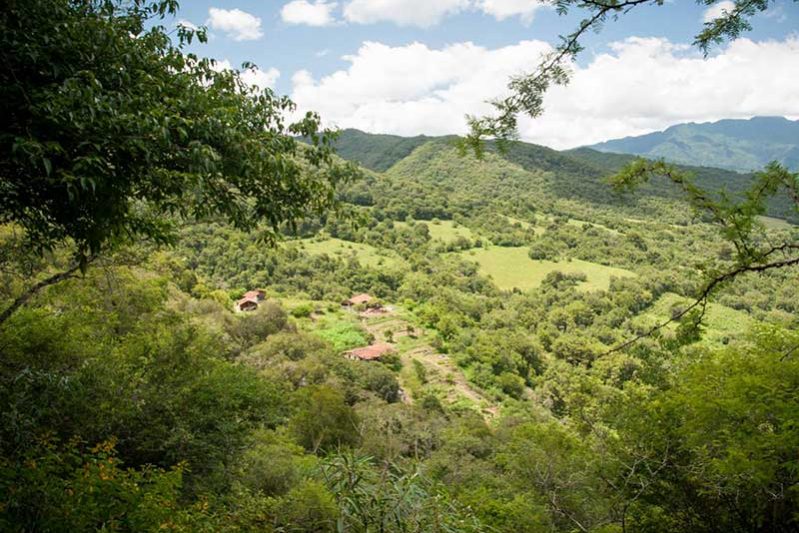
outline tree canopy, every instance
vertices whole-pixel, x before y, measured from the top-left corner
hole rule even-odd
[[[24,228],[29,245],[38,252],[69,242],[82,266],[91,257],[120,243],[138,237],[162,243],[172,239],[174,221],[186,217],[222,217],[241,229],[261,229],[266,240],[274,238],[279,227],[311,214],[320,214],[335,205],[334,187],[351,172],[350,167],[333,162],[330,131],[321,129],[319,116],[310,112],[291,123],[296,108],[289,99],[244,83],[238,71],[222,70],[216,62],[189,54],[186,46],[195,40],[205,41],[205,31],[182,27],[172,32],[160,23],[179,8],[176,0],[81,0],[45,0],[33,2],[10,0],[0,15],[0,97],[4,101],[0,133],[0,223],[14,223]],[[297,142],[298,135],[311,140],[309,147]]]

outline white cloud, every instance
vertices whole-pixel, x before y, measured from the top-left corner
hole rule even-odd
[[[344,18],[349,22],[364,24],[368,24],[380,22],[393,22],[402,26],[411,26],[430,27],[440,22],[443,17],[466,9],[471,6],[471,0],[352,0],[344,6]]]
[[[480,11],[499,20],[519,16],[526,25],[532,22],[535,11],[548,5],[545,0],[351,0],[344,5],[343,15],[345,20],[352,23],[367,24],[382,22],[391,22],[403,26],[429,27],[438,24],[445,17],[465,11]]]
[[[236,41],[256,40],[263,36],[261,29],[261,19],[251,14],[238,9],[226,10],[213,7],[209,9],[209,18],[206,24],[212,29],[222,31]]]
[[[631,38],[613,45],[610,52],[596,56],[590,64],[575,70],[570,86],[553,88],[545,99],[546,113],[536,120],[524,118],[519,122],[522,139],[563,149],[617,137],[647,133],[680,122],[771,115],[799,116],[799,54],[799,37],[781,41],[754,42],[740,38],[705,61],[693,48],[656,38]],[[491,111],[485,101],[503,94],[509,76],[533,69],[540,54],[552,48],[542,41],[525,41],[504,48],[488,49],[467,42],[434,49],[418,43],[396,47],[373,42],[364,43],[355,55],[345,57],[349,67],[317,80],[306,70],[293,75],[293,97],[302,109],[318,110],[329,125],[402,135],[466,133],[464,114],[481,114]]]
[[[270,88],[274,88],[276,83],[280,76],[280,72],[275,68],[270,68],[265,71],[257,68],[241,71],[241,80],[248,85],[255,85],[261,89]],[[227,60],[218,60],[214,66],[214,70],[220,71],[227,70],[233,70],[231,63]]]
[[[705,23],[711,22],[716,19],[732,11],[735,7],[735,3],[730,0],[724,0],[712,5],[704,12],[703,19]]]
[[[516,16],[520,16],[526,25],[532,22],[535,12],[539,9],[548,5],[540,0],[479,0],[477,6],[484,12],[493,16],[499,21]]]
[[[337,3],[324,0],[317,0],[313,3],[307,0],[294,0],[283,6],[281,13],[281,17],[284,22],[291,24],[296,24],[314,26],[318,27],[331,25],[336,21],[332,11],[337,7]]]

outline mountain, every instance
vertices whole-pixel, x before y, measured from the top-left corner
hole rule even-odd
[[[631,155],[601,152],[590,148],[558,151],[543,146],[515,141],[506,152],[499,151],[493,143],[487,142],[487,154],[481,162],[470,154],[460,154],[454,142],[458,137],[405,137],[370,133],[349,129],[341,132],[336,142],[337,154],[379,174],[371,179],[390,178],[399,191],[385,192],[386,198],[404,195],[418,199],[420,215],[429,218],[443,215],[432,206],[446,205],[467,211],[499,199],[508,201],[534,197],[545,203],[561,201],[583,201],[589,205],[621,208],[631,199],[618,196],[607,183],[607,178],[635,158]],[[734,194],[744,191],[751,182],[752,176],[726,169],[680,165],[695,176],[696,184],[710,191],[725,191]],[[635,196],[640,199],[646,197],[676,199],[682,195],[672,184],[657,180],[643,186]],[[784,198],[779,197],[769,202],[769,214],[793,220],[791,205]],[[360,186],[347,190],[347,198],[354,203],[369,204],[372,200],[364,196]]]
[[[366,168],[380,172],[385,171],[398,161],[406,157],[418,147],[433,139],[427,136],[405,137],[383,134],[372,134],[353,129],[346,129],[341,132],[335,143],[337,154],[344,159],[357,162]]]
[[[663,158],[672,162],[690,165],[716,167],[745,172],[762,169],[767,163],[776,160],[793,169],[799,169],[799,121],[792,121],[782,117],[755,117],[748,120],[723,120],[711,123],[691,123],[675,125],[661,132],[607,141],[588,147],[598,151],[638,155],[654,158]]]

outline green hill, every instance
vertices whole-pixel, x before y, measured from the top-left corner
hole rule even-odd
[[[545,204],[550,206],[558,201],[572,203],[576,201],[600,207],[625,208],[631,205],[629,197],[621,198],[608,186],[607,179],[636,156],[603,152],[588,148],[558,151],[543,146],[521,142],[513,142],[507,151],[500,151],[492,142],[487,143],[486,157],[479,161],[471,154],[460,154],[454,143],[455,137],[417,137],[407,138],[389,135],[374,135],[351,129],[342,131],[337,141],[339,155],[383,174],[372,177],[370,181],[389,179],[370,192],[380,197],[363,200],[360,187],[349,191],[347,198],[361,204],[414,201],[413,215],[422,218],[443,217],[492,204],[499,200],[518,205]],[[724,169],[682,165],[694,175],[698,184],[708,190],[736,194],[746,189],[751,181],[752,175]],[[679,191],[669,183],[655,182],[643,186],[635,195],[634,204],[648,199],[679,199]],[[781,218],[791,218],[790,205],[777,201],[771,207],[768,214]],[[432,209],[429,204],[435,204],[439,209]]]
[[[748,120],[723,120],[712,123],[692,123],[675,125],[663,131],[640,136],[622,138],[597,144],[589,147],[602,152],[622,153],[661,158],[677,163],[699,166],[709,166],[741,171],[758,170],[768,163],[775,160],[795,169],[799,168],[799,121],[792,121],[782,117],[755,117]]]
[[[345,159],[357,162],[368,169],[381,172],[386,170],[398,161],[409,155],[413,150],[432,139],[431,137],[421,136],[407,138],[398,136],[381,134],[372,134],[353,129],[347,129],[342,131],[336,141],[335,145],[338,155]]]

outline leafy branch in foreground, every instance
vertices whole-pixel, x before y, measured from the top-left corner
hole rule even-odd
[[[610,180],[617,191],[630,191],[653,178],[666,179],[680,187],[692,208],[704,219],[720,228],[723,238],[734,247],[735,253],[729,262],[707,269],[704,282],[694,299],[693,303],[666,321],[655,326],[627,342],[613,348],[611,352],[619,351],[673,323],[687,317],[697,326],[702,320],[710,297],[725,284],[747,273],[759,273],[799,265],[799,236],[795,233],[782,233],[778,235],[768,233],[757,217],[766,213],[767,200],[784,191],[793,202],[795,211],[799,214],[799,173],[792,173],[776,162],[769,164],[764,171],[757,173],[751,186],[738,201],[723,193],[712,194],[696,186],[692,181],[690,174],[662,161],[637,159]]]
[[[616,21],[631,10],[646,5],[662,6],[667,3],[663,0],[549,0],[560,15],[566,15],[573,10],[586,13],[586,16],[572,33],[561,37],[561,43],[550,53],[543,56],[533,72],[512,78],[508,84],[509,96],[490,102],[496,111],[496,115],[479,117],[468,115],[467,120],[471,132],[464,141],[464,147],[470,148],[479,156],[483,153],[482,140],[488,137],[497,139],[501,146],[517,137],[518,115],[524,114],[532,118],[540,116],[543,112],[543,98],[552,85],[565,85],[569,83],[570,71],[569,67],[583,49],[581,39],[590,31],[599,32],[609,20]],[[735,0],[731,10],[722,9],[719,15],[704,24],[702,29],[695,37],[693,44],[707,56],[713,45],[736,39],[744,32],[751,30],[750,19],[757,14],[767,10],[774,1],[766,0]],[[698,4],[709,6],[720,4],[720,0],[697,0]]]
[[[332,132],[321,129],[320,118],[311,112],[292,123],[287,117],[297,110],[292,100],[246,84],[238,71],[220,70],[213,60],[199,58],[185,49],[194,39],[205,42],[205,31],[181,27],[171,33],[159,22],[179,9],[175,0],[98,1],[45,0],[32,2],[10,0],[0,15],[0,98],[4,103],[0,123],[0,224],[12,224],[24,230],[30,249],[43,253],[65,245],[74,248],[74,266],[67,271],[85,270],[91,258],[125,243],[143,240],[167,244],[175,239],[175,224],[184,219],[220,218],[240,229],[260,231],[264,241],[273,242],[282,226],[291,226],[306,216],[319,215],[337,207],[335,188],[354,174],[354,167],[333,160]],[[310,140],[308,147],[297,140],[298,136]],[[174,44],[170,33],[178,35]]]

